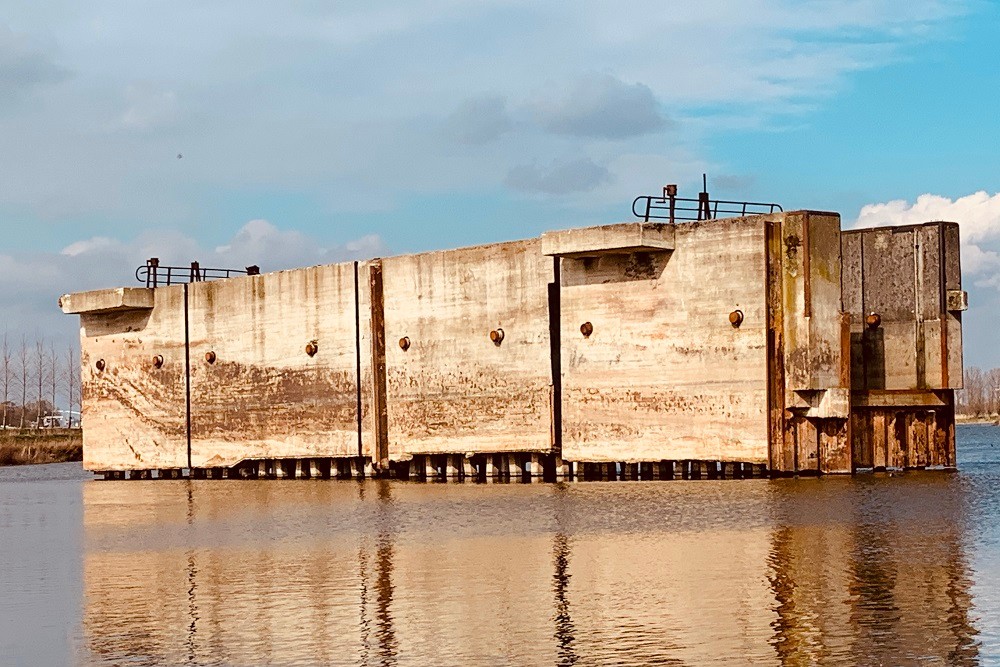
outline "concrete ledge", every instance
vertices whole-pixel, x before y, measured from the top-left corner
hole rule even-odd
[[[665,252],[674,250],[674,225],[668,223],[634,222],[613,225],[557,231],[543,233],[541,239],[543,255],[572,258],[593,257],[602,255],[631,253],[636,252]]]
[[[110,289],[90,291],[64,295],[59,298],[59,306],[65,314],[95,313],[119,311],[152,309],[154,305],[154,290],[150,288],[116,288]]]
[[[851,396],[851,403],[853,408],[893,408],[920,407],[932,408],[947,407],[950,403],[938,393],[940,392],[916,390],[871,390],[867,391],[852,391]]]

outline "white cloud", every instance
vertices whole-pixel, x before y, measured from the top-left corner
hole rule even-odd
[[[140,12],[125,12],[115,3],[47,2],[45,12],[25,0],[13,0],[6,18],[29,38],[28,46],[5,47],[0,32],[0,63],[11,62],[7,76],[21,87],[36,87],[65,75],[55,62],[73,62],[74,76],[64,85],[46,87],[45,103],[16,117],[0,118],[0,136],[10,137],[0,169],[0,207],[62,221],[97,216],[155,224],[182,223],[192,229],[209,221],[205,203],[263,189],[301,192],[341,213],[349,201],[405,203],[428,193],[496,191],[520,164],[548,164],[567,155],[588,155],[611,172],[595,189],[609,191],[626,178],[614,168],[626,155],[699,150],[698,142],[739,118],[763,123],[813,106],[840,90],[846,75],[892,62],[930,39],[966,5],[948,0],[748,0],[735,12],[730,0],[705,0],[680,7],[657,0],[637,0],[628,9],[591,0],[571,4],[492,0],[471,4],[448,0],[324,3],[313,0],[239,4],[239,22],[233,22],[233,3],[157,2]],[[684,132],[661,132],[671,117]],[[442,127],[458,142],[440,140]]]
[[[197,259],[203,267],[238,268],[256,264],[266,271],[367,258],[387,253],[379,236],[366,236],[341,246],[324,246],[309,236],[293,230],[281,230],[265,220],[252,220],[237,231],[229,243],[214,249],[205,249],[197,240],[174,231],[147,231],[132,239],[96,237],[74,241],[58,252],[0,254],[0,282],[6,287],[0,295],[0,311],[4,312],[4,328],[16,340],[23,334],[32,339],[38,337],[57,342],[61,349],[75,340],[78,323],[76,319],[61,314],[56,305],[58,296],[65,293],[121,286],[138,285],[133,272],[150,257],[157,256],[162,265],[186,266]]]
[[[934,194],[922,194],[913,203],[903,200],[895,200],[883,203],[868,204],[862,208],[855,223],[854,227],[870,227],[882,225],[904,225],[943,220],[960,223],[963,273],[971,277],[979,286],[1000,287],[1000,193],[991,195],[983,190],[954,200]]]

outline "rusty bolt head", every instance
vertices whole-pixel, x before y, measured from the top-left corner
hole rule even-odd
[[[489,335],[490,339],[495,345],[499,346],[502,342],[504,338],[504,331],[500,328],[490,331]]]
[[[593,326],[591,322],[588,321],[583,323],[580,327],[581,334],[585,337],[589,337],[593,332]]]
[[[315,355],[318,351],[318,342],[314,340],[306,344],[305,349],[306,354],[311,357]]]
[[[871,313],[867,315],[865,320],[868,327],[873,329],[879,327],[881,322],[881,318],[879,314],[875,312],[871,312]]]
[[[210,364],[214,364],[217,358],[215,351],[210,351],[205,354],[205,358],[206,362]]]
[[[164,359],[162,355],[154,355],[152,359],[152,363],[154,367],[158,369],[162,367],[164,362]]]
[[[403,351],[407,351],[411,344],[409,338],[405,336],[399,339],[399,346]]]
[[[733,311],[729,315],[729,321],[734,328],[739,328],[742,323],[744,319],[744,313],[738,309]]]
[[[102,358],[103,359],[98,359],[95,365],[98,371],[103,371],[106,367],[106,363],[104,359]]]

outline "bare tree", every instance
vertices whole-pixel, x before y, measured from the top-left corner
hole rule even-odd
[[[43,392],[45,381],[45,352],[44,339],[39,338],[35,342],[35,347],[37,378],[37,398],[36,403],[35,428],[41,427],[43,398]]]
[[[77,378],[79,377],[80,370],[76,355],[74,346],[70,345],[67,352],[65,377],[67,386],[68,418],[67,426],[72,427],[76,395]]]
[[[47,359],[48,373],[47,377],[49,385],[52,410],[57,411],[57,395],[59,371],[59,364],[57,355],[55,349],[55,344],[50,341]]]
[[[3,337],[2,346],[0,349],[0,384],[2,384],[3,403],[2,410],[2,425],[4,428],[8,426],[8,410],[11,386],[13,378],[13,354],[9,344],[8,334],[5,330]]]
[[[24,423],[27,394],[30,379],[29,352],[27,338],[22,334],[21,340],[17,354],[19,387],[21,392],[21,398],[20,403],[21,411],[19,428],[24,429]]]

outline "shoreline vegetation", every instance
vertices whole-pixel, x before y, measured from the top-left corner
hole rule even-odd
[[[971,415],[957,414],[955,418],[956,424],[994,425],[1000,425],[1000,415]]]
[[[78,429],[46,428],[48,429],[10,429],[0,430],[0,466],[69,462],[82,460],[82,431]]]

